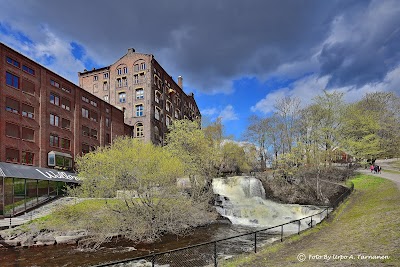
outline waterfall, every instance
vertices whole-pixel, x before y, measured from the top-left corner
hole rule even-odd
[[[258,227],[269,227],[295,220],[320,212],[319,207],[309,206],[305,206],[294,204],[282,204],[266,199],[265,191],[260,180],[254,177],[242,176],[237,177],[223,178],[215,178],[212,183],[214,193],[218,195],[216,202],[216,208],[219,213],[230,220],[234,224]],[[304,224],[310,223],[310,219],[301,221]],[[318,222],[321,218],[317,216],[312,220]],[[293,230],[298,229],[293,224]]]

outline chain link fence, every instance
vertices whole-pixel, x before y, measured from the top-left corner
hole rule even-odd
[[[354,184],[351,183],[350,187],[330,206],[324,207],[321,212],[279,225],[239,235],[186,247],[165,252],[151,254],[146,256],[139,257],[116,262],[112,262],[93,266],[91,267],[103,267],[107,266],[118,267],[217,267],[219,261],[227,259],[235,255],[252,252],[257,253],[257,250],[263,246],[278,240],[283,241],[285,237],[295,234],[299,234],[305,230],[314,227],[325,219],[329,217],[329,214],[333,211],[350,195],[354,188]],[[235,246],[231,245],[235,242]]]

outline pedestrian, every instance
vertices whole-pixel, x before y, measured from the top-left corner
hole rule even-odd
[[[370,168],[371,174],[374,170],[374,165],[371,164]]]
[[[378,168],[377,164],[374,168],[374,173],[376,174],[378,172]]]
[[[378,166],[378,173],[381,174],[381,166]]]

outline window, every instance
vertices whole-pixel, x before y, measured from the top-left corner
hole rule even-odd
[[[9,57],[6,58],[7,62],[8,63],[14,65],[14,66],[19,68],[20,67],[20,63],[17,61]]]
[[[146,68],[146,64],[145,63],[141,63],[140,65],[140,69],[143,70],[147,69]]]
[[[82,126],[82,135],[85,136],[89,136],[90,135],[89,128],[86,126]]]
[[[145,115],[143,114],[144,108],[142,104],[138,105],[136,105],[136,116],[139,117]]]
[[[154,130],[155,140],[158,141],[160,140],[160,136],[159,129],[156,125],[154,128]]]
[[[160,120],[160,110],[161,112],[160,108],[156,107],[155,108],[155,118],[158,120]]]
[[[63,118],[62,117],[61,127],[65,129],[71,129],[71,125],[70,120]]]
[[[110,119],[106,117],[105,120],[106,127],[110,127]]]
[[[176,109],[175,112],[175,118],[179,119],[179,115],[180,113],[179,109]]]
[[[69,150],[70,148],[70,140],[65,138],[61,138],[61,148]]]
[[[138,88],[140,89],[136,89],[136,99],[144,99],[144,89],[142,88]]]
[[[90,119],[93,121],[97,122],[98,120],[98,114],[96,112],[90,111],[90,112],[89,116],[90,114]]]
[[[71,89],[69,88],[62,87],[62,91],[69,93],[71,93]]]
[[[52,79],[50,79],[50,84],[55,87],[60,88],[60,84]]]
[[[97,139],[98,138],[97,134],[97,130],[93,129],[91,129],[90,132],[90,137]]]
[[[127,78],[126,77],[122,77],[122,86],[127,86],[128,85],[127,80]]]
[[[110,96],[106,95],[103,97],[104,101],[109,102],[109,97]]]
[[[94,81],[97,81],[98,80],[98,76],[96,75],[94,75],[93,78]]]
[[[103,90],[108,90],[108,85],[107,81],[104,81],[103,84]]]
[[[155,94],[155,102],[158,103],[160,102],[161,94],[159,91],[156,91]]]
[[[50,114],[50,124],[54,126],[59,126],[60,120],[59,116],[52,114]]]
[[[61,107],[67,110],[70,110],[71,108],[71,104],[70,100],[66,99],[67,98],[62,98],[61,101]]]
[[[106,133],[106,143],[109,143],[107,144],[111,143],[111,139],[110,134]]]
[[[123,69],[119,68],[117,70],[117,75],[121,75],[122,74],[122,70]]]
[[[126,67],[123,68],[123,73],[126,74],[128,73],[128,68]]]
[[[50,93],[50,103],[51,103],[58,106],[60,105],[60,97],[57,95],[53,93]]]
[[[89,153],[90,149],[89,150],[89,145],[88,144],[84,144],[83,142],[82,147],[82,152],[83,154],[88,153]]]
[[[22,127],[22,138],[23,140],[34,141],[34,130],[29,128]]]
[[[54,134],[50,134],[50,146],[55,147],[59,147],[59,136]]]
[[[6,122],[6,136],[18,138],[20,138],[20,128],[19,126],[15,124],[9,123]]]
[[[6,111],[9,111],[14,113],[19,114],[19,102],[13,99],[7,98],[6,99]]]
[[[34,70],[31,68],[25,65],[23,65],[22,68],[22,70],[32,75],[35,75],[35,70]]]
[[[33,165],[34,153],[25,151],[23,151],[22,154],[21,162],[22,164]]]
[[[134,67],[134,72],[138,72],[139,70],[139,64],[135,64]]]
[[[172,119],[171,121],[171,117],[167,115],[166,118],[166,124],[167,126],[171,125]]]
[[[139,137],[139,138],[144,136],[144,128],[142,123],[137,123],[135,130],[136,130],[135,133],[135,137]]]
[[[119,102],[121,103],[125,103],[126,101],[126,93],[125,92],[121,92],[120,94],[119,92]]]
[[[140,75],[136,74],[134,76],[134,84],[138,84],[139,82],[139,76]]]
[[[117,87],[122,87],[122,79],[121,78],[117,78]]]
[[[93,93],[97,93],[98,91],[98,84],[96,83],[97,84],[93,84]]]
[[[32,118],[33,120],[34,116],[34,107],[31,106],[23,103],[22,106],[22,116],[30,118]]]
[[[34,95],[35,93],[35,87],[34,83],[31,82],[27,80],[23,80],[22,84],[21,88],[22,86],[22,91],[26,93]]]
[[[87,118],[89,118],[89,110],[83,107],[82,108],[82,117]]]
[[[90,103],[92,106],[97,107],[98,106],[97,102],[96,102],[92,100],[91,99]]]
[[[106,113],[108,114],[110,112],[109,108],[106,108]]]
[[[139,75],[139,83],[141,83],[145,82],[145,73],[143,72],[142,71]]]
[[[19,89],[19,77],[15,75],[8,72],[6,72],[6,84],[15,88]]]
[[[12,148],[6,148],[6,162],[18,163],[19,161],[19,150]]]
[[[103,77],[105,78],[103,79],[108,79],[109,75],[109,73],[104,73]]]
[[[166,101],[166,110],[169,111],[172,109],[172,103],[170,101]]]
[[[82,96],[82,101],[88,103],[89,103],[89,99],[85,96]]]

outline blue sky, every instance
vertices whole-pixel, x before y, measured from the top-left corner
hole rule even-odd
[[[274,102],[285,96],[298,97],[304,106],[324,90],[343,91],[348,102],[360,99],[365,93],[377,91],[390,91],[400,94],[400,6],[397,1],[382,0],[360,1],[264,1],[212,0],[196,1],[135,1],[121,0],[117,2],[100,0],[95,4],[74,0],[68,1],[0,0],[0,41],[77,84],[77,72],[109,65],[125,54],[128,48],[133,47],[139,52],[153,54],[172,77],[183,76],[185,92],[193,92],[203,116],[211,120],[221,117],[227,133],[238,140],[242,139],[250,115],[266,116],[274,112]]]

